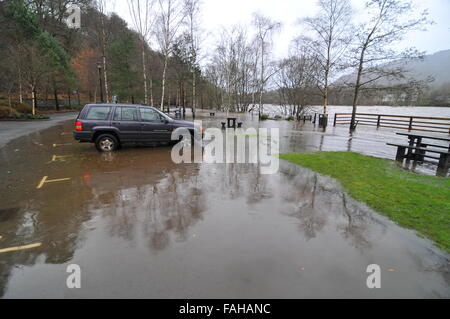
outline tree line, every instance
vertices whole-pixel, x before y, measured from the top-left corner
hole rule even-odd
[[[379,92],[400,90],[414,94],[423,91],[428,83],[409,78],[406,66],[407,61],[422,59],[424,54],[413,48],[400,49],[399,44],[410,32],[424,30],[430,23],[427,11],[416,12],[411,0],[367,0],[363,14],[356,16],[350,0],[318,0],[318,15],[298,20],[298,36],[292,40],[288,55],[280,60],[273,55],[274,40],[282,31],[283,25],[256,11],[247,25],[228,25],[221,30],[212,48],[205,49],[206,34],[202,27],[201,0],[127,0],[131,21],[130,26],[108,6],[111,2],[104,0],[6,0],[0,2],[0,18],[5,31],[0,35],[1,53],[1,91],[21,98],[31,92],[34,110],[38,105],[38,96],[53,96],[58,109],[58,96],[65,93],[70,98],[74,94],[89,101],[98,101],[101,94],[108,103],[116,95],[121,102],[142,103],[163,108],[172,105],[191,108],[193,113],[199,107],[213,108],[225,111],[257,111],[262,116],[269,91],[291,116],[299,118],[309,104],[322,104],[324,115],[328,110],[328,105],[342,96],[349,96],[355,112],[360,100]],[[64,22],[69,4],[77,4],[82,10],[82,29],[70,29]],[[340,80],[344,74],[353,74],[344,80]]]
[[[61,97],[76,101],[100,101],[100,96],[104,97],[104,102],[111,102],[115,96],[121,102],[147,104],[163,108],[172,105],[178,105],[195,109],[208,103],[197,87],[206,86],[206,79],[202,76],[197,57],[199,48],[197,40],[199,0],[128,0],[128,7],[132,22],[130,26],[109,7],[112,3],[105,0],[12,0],[0,2],[0,21],[4,31],[0,37],[0,44],[3,49],[0,53],[0,91],[5,93],[9,97],[23,101],[30,95],[34,113],[43,100],[54,99],[58,111]],[[81,8],[81,29],[69,28],[65,22],[70,13],[69,6],[75,4]],[[152,42],[156,43],[156,49],[149,46]]]

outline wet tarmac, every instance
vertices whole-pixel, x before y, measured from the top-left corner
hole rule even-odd
[[[426,239],[420,238],[412,231],[403,229],[349,197],[335,181],[298,166],[282,161],[277,175],[263,175],[256,164],[174,164],[171,159],[171,148],[166,146],[128,146],[113,154],[99,154],[91,144],[75,144],[70,133],[74,123],[67,123],[15,140],[0,150],[0,249],[39,243],[39,247],[12,252],[0,253],[0,296],[4,298],[439,298],[450,298],[450,257]],[[395,150],[386,146],[386,140],[398,139],[392,131],[363,130],[350,137],[344,127],[330,128],[324,133],[310,124],[268,121],[261,125],[268,127],[280,127],[281,152],[348,150],[386,158],[394,158]],[[81,289],[67,289],[67,265],[76,264],[81,267]],[[381,268],[381,289],[368,289],[366,267],[377,263]],[[207,120],[205,126],[218,127],[220,120]],[[243,121],[248,126],[258,123],[248,116]],[[421,166],[420,171],[432,174],[432,168]],[[36,188],[45,175],[48,182]]]

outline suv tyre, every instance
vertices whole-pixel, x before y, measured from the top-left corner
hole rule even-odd
[[[112,152],[116,151],[119,147],[119,143],[117,139],[114,135],[108,134],[103,134],[99,136],[98,136],[95,142],[96,147],[99,152]]]

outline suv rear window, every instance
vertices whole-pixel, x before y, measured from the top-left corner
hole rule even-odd
[[[91,106],[86,117],[87,120],[107,120],[108,118],[108,116],[111,110],[111,107],[99,106],[93,106],[92,108]]]

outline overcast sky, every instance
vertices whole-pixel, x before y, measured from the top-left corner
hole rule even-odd
[[[223,27],[235,24],[250,24],[253,12],[258,11],[270,17],[275,20],[284,23],[281,32],[274,37],[276,57],[283,57],[287,55],[290,41],[301,32],[301,27],[297,25],[296,21],[301,18],[314,15],[317,11],[316,0],[203,0],[202,11],[202,25],[207,35],[207,49],[210,49],[211,44],[218,35]],[[414,33],[405,41],[404,46],[415,46],[420,50],[425,51],[429,54],[442,50],[450,49],[450,0],[414,0],[422,10],[428,8],[430,13],[430,18],[436,23],[426,32]],[[116,0],[114,10],[131,24],[128,13],[127,0]],[[363,10],[364,0],[352,0],[355,10],[355,14],[358,15],[358,10]]]

